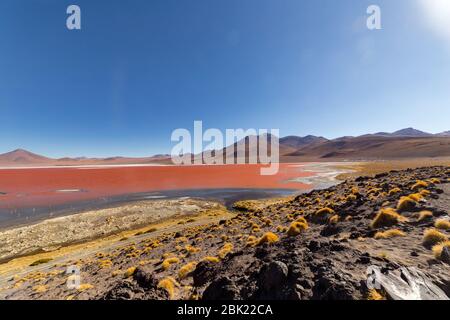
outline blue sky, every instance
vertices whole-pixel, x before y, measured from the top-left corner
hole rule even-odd
[[[20,147],[50,156],[139,156],[169,152],[173,144],[170,140],[171,131],[177,128],[193,128],[193,120],[202,120],[206,128],[279,128],[281,136],[315,134],[330,138],[381,131],[392,131],[411,126],[430,132],[450,130],[450,2],[443,0],[389,0],[385,1],[343,0],[107,0],[1,0],[0,5],[0,153]],[[366,7],[375,3],[381,7],[383,30],[369,31],[366,27]],[[82,13],[82,30],[70,31],[66,28],[66,7],[71,4],[80,5]]]

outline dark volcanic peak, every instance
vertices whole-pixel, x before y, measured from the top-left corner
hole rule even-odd
[[[44,162],[50,160],[49,158],[42,156],[36,154],[23,149],[17,149],[8,153],[0,154],[0,162],[6,162],[15,163],[20,162],[29,163]]]
[[[396,131],[391,133],[387,132],[379,132],[372,134],[368,134],[360,136],[362,137],[371,136],[392,137],[428,137],[433,136],[433,134],[418,130],[414,128],[410,127],[411,128],[407,128]]]
[[[449,137],[450,137],[450,130],[449,130],[447,131],[446,131],[436,134],[436,136]]]
[[[292,136],[288,136],[280,139],[280,144],[291,147],[295,148],[299,148],[304,146],[307,145],[324,142],[329,141],[326,138],[312,135],[308,135],[304,137]]]
[[[409,127],[411,128],[407,128],[393,132],[391,135],[394,136],[402,136],[415,137],[432,136],[432,134],[422,131],[416,129]]]

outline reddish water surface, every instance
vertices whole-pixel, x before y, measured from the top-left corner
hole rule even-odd
[[[314,175],[310,172],[303,172],[298,165],[286,164],[280,164],[278,175],[264,176],[260,174],[261,165],[250,165],[245,165],[151,166],[95,167],[83,168],[79,167],[65,168],[39,168],[17,169],[0,169],[0,192],[7,193],[0,196],[0,208],[4,209],[25,208],[64,204],[84,200],[96,199],[102,197],[144,192],[183,189],[254,188],[305,189],[307,185],[288,180]],[[81,190],[81,192],[72,192],[75,190]],[[67,190],[62,192],[58,190]]]

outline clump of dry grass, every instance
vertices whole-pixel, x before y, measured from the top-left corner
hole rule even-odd
[[[130,267],[125,271],[124,276],[127,278],[133,276],[136,271],[136,267],[132,266],[134,267]]]
[[[159,282],[157,286],[158,288],[162,288],[163,289],[168,293],[169,297],[169,299],[173,299],[175,295],[175,290],[178,285],[179,285],[177,281],[171,277],[166,277],[159,281]]]
[[[298,222],[303,223],[307,225],[308,225],[307,220],[302,216],[299,217],[294,221]]]
[[[187,244],[189,245],[186,245],[184,249],[185,249],[188,253],[193,254],[198,252],[202,250],[200,248],[192,247],[194,246]]]
[[[287,231],[287,235],[290,236],[296,236],[300,234],[302,232],[308,229],[308,225],[307,223],[295,221],[291,223],[288,230]]]
[[[225,243],[221,250],[220,248],[218,255],[222,259],[224,259],[233,249],[234,248],[232,243]]]
[[[329,224],[337,224],[339,220],[339,216],[337,215],[332,215],[334,216],[330,217],[329,222]]]
[[[37,293],[42,293],[47,291],[47,287],[44,285],[38,285],[33,287],[33,291]]]
[[[428,183],[422,180],[417,180],[415,184],[411,187],[411,191],[412,189],[413,191],[421,189],[426,188],[428,187]]]
[[[387,239],[395,237],[403,236],[407,235],[404,232],[398,229],[392,229],[382,232],[377,232],[374,237],[376,239]]]
[[[441,242],[443,242],[447,240],[447,236],[439,231],[435,229],[427,229],[426,231],[425,229],[423,240],[423,245],[428,246],[432,246],[437,244]]]
[[[101,260],[97,263],[99,263],[99,267],[103,269],[103,268],[107,268],[111,267],[113,263],[112,262],[110,259],[103,259],[105,260]]]
[[[390,196],[400,193],[402,190],[400,188],[396,187],[397,188],[394,188],[390,190],[389,189],[388,195]]]
[[[417,220],[419,221],[423,221],[429,219],[431,219],[433,217],[433,213],[432,212],[427,210],[424,210],[419,213],[418,218]]]
[[[83,283],[85,284],[80,284],[82,285],[78,286],[77,290],[81,292],[91,289],[94,287],[93,285],[88,283]]]
[[[436,178],[433,178],[429,179],[429,182],[433,184],[439,184],[441,183],[440,179]]]
[[[175,257],[167,257],[162,263],[162,267],[164,270],[168,270],[172,264],[176,264],[180,262],[179,258]]]
[[[393,189],[389,190],[388,195],[391,196],[392,196],[398,193],[402,192],[402,189],[398,188],[391,188]]]
[[[416,193],[408,195],[409,198],[417,202],[421,201],[422,199],[423,201],[423,195],[420,193]]]
[[[217,263],[221,260],[217,257],[211,256],[207,256],[203,258],[202,261],[206,261],[214,263]]]
[[[405,222],[409,220],[398,213],[392,208],[384,208],[379,211],[379,212],[375,217],[371,223],[370,225],[372,229],[373,228],[388,227],[396,224],[400,222]]]
[[[271,232],[267,232],[257,241],[256,245],[261,245],[266,243],[270,244],[279,241],[279,237],[275,234]]]
[[[334,215],[335,213],[336,212],[332,209],[328,207],[326,207],[321,209],[320,209],[313,214],[316,216],[321,217],[329,215]]]
[[[197,262],[193,261],[193,262],[188,263],[179,269],[178,275],[179,279],[183,279],[185,278],[194,271],[197,265]]]
[[[434,225],[435,227],[435,228],[443,230],[449,230],[450,228],[450,221],[445,219],[440,219],[436,220]]]
[[[433,253],[437,260],[442,258],[442,253],[445,247],[446,248],[450,250],[450,241],[448,240],[441,242],[433,246],[432,249]]]
[[[246,241],[246,246],[254,246],[256,244],[257,240],[258,239],[254,236],[250,235],[250,237],[249,235]]]
[[[367,295],[367,300],[384,300],[384,297],[375,289],[370,289]]]
[[[397,210],[402,211],[407,211],[412,209],[415,208],[416,204],[416,201],[408,196],[402,196],[398,202],[397,206]]]

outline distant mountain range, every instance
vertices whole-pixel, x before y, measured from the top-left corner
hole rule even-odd
[[[279,140],[280,150],[280,162],[352,160],[371,160],[440,157],[450,157],[450,130],[437,134],[432,134],[412,128],[407,128],[390,133],[381,132],[354,137],[348,136],[330,140],[323,137],[310,135],[304,137],[294,136],[283,137]],[[21,149],[13,151],[0,155],[0,166],[64,166],[87,165],[112,165],[135,164],[171,164],[170,155],[156,155],[149,157],[134,158],[126,157],[94,158],[79,157],[54,159],[43,156]],[[224,148],[224,154],[234,158],[238,157],[236,146],[244,144],[247,158],[250,152],[248,145],[249,138],[247,137],[236,143]],[[192,156],[192,158],[206,157],[204,154]]]
[[[165,163],[167,164],[171,163],[170,155],[157,155],[149,157],[134,158],[130,157],[122,157],[96,158],[79,157],[73,158],[68,157],[56,159],[50,158],[36,154],[26,150],[18,149],[7,153],[0,154],[0,166],[6,166],[10,167],[19,166],[17,167],[26,166],[70,166],[93,165],[110,165],[133,164],[140,164]]]

